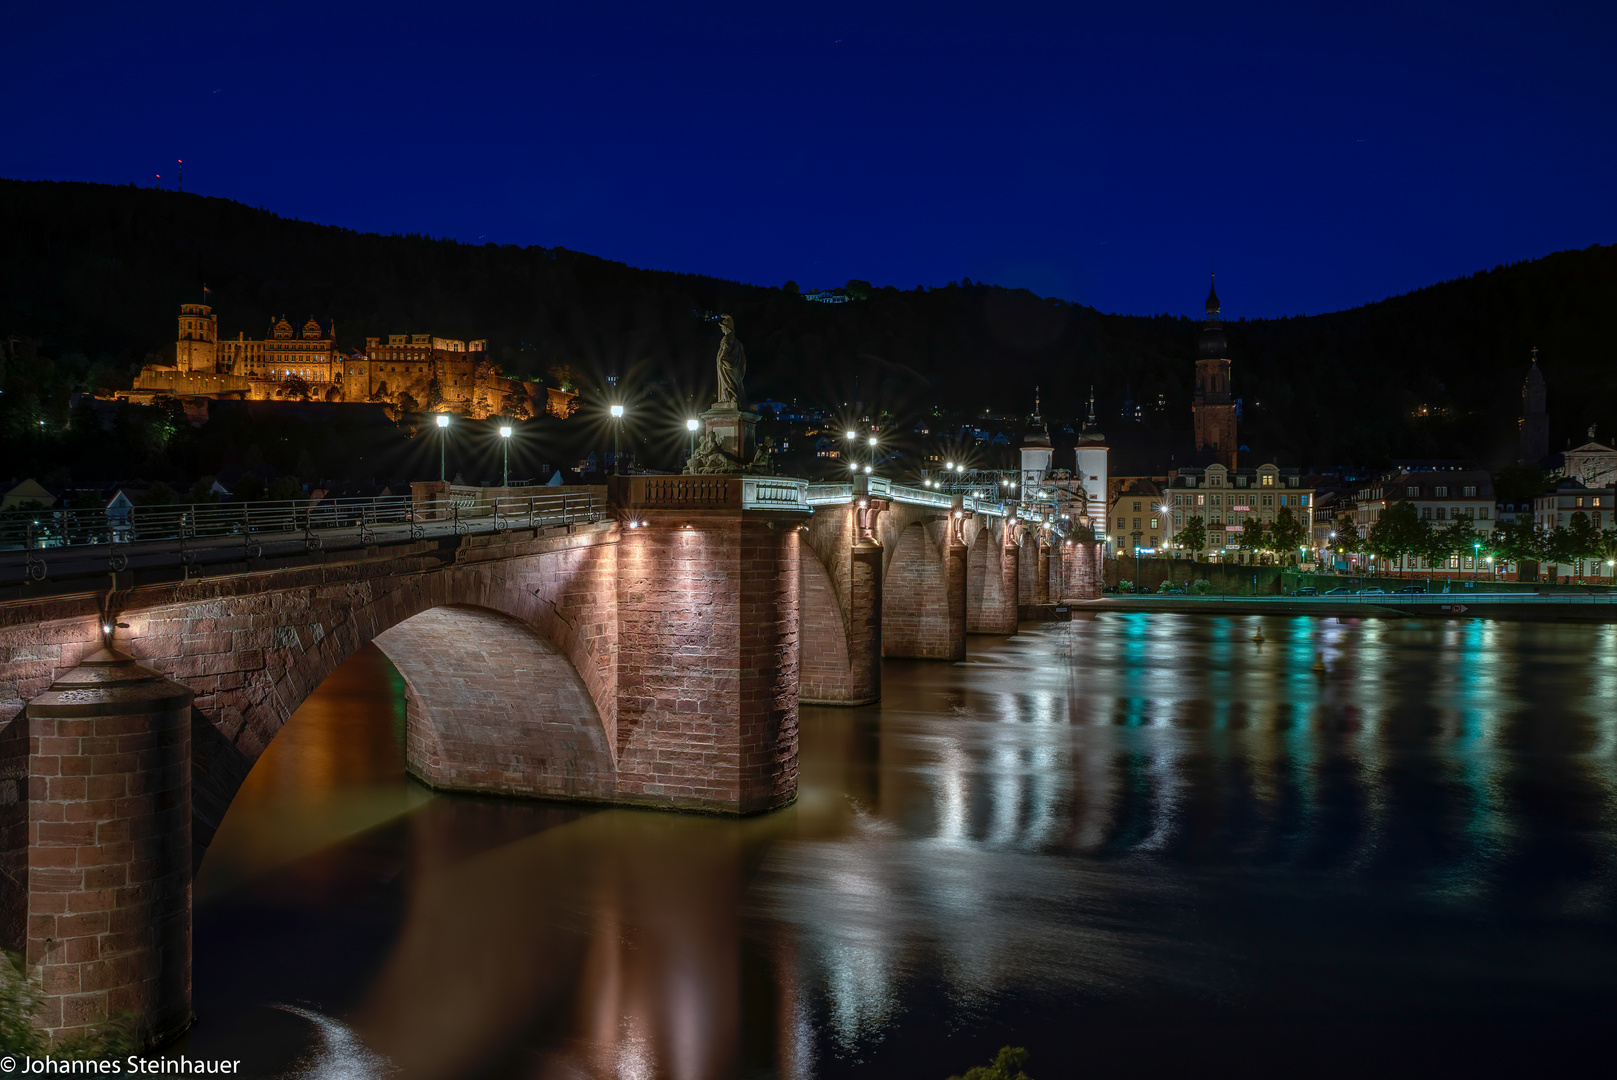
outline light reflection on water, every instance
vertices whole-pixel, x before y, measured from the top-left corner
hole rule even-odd
[[[887,663],[881,707],[803,710],[802,792],[795,808],[747,822],[430,796],[398,779],[396,676],[373,654],[340,671],[276,739],[216,841],[203,873],[221,883],[198,909],[198,1045],[277,1046],[307,1037],[275,1028],[260,1006],[291,1000],[342,1020],[408,1076],[950,1075],[1014,1041],[1031,1047],[1033,1075],[1153,1075],[1206,1070],[1209,1062],[1261,1075],[1356,1074],[1388,1055],[1444,1071],[1573,1058],[1592,1047],[1617,997],[1617,762],[1617,627],[1485,622],[1348,622],[1140,614],[1034,626],[1012,639],[973,638],[966,664]]]

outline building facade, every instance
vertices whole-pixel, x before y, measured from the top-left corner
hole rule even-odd
[[[1192,518],[1202,520],[1207,544],[1199,551],[1180,550],[1182,554],[1199,556],[1206,554],[1234,562],[1250,562],[1257,554],[1240,550],[1240,540],[1248,520],[1257,520],[1271,526],[1284,509],[1309,537],[1311,532],[1315,491],[1304,484],[1299,470],[1269,463],[1253,469],[1234,470],[1219,464],[1178,470],[1170,479],[1165,505],[1172,521],[1171,537],[1176,537]]]
[[[1133,557],[1137,554],[1154,555],[1160,551],[1169,533],[1167,526],[1169,519],[1163,508],[1163,492],[1157,484],[1147,479],[1135,479],[1124,485],[1113,500],[1109,512],[1110,527],[1107,537],[1110,543],[1110,554],[1116,557]]]
[[[1440,526],[1461,520],[1469,522],[1483,544],[1495,529],[1497,506],[1491,476],[1487,471],[1459,469],[1427,472],[1394,471],[1359,489],[1355,495],[1355,522],[1361,538],[1367,538],[1381,514],[1396,503],[1409,502],[1422,520]],[[1477,570],[1476,556],[1472,555],[1453,555],[1434,559],[1406,554],[1389,568],[1400,571],[1417,570],[1456,570],[1470,572]]]

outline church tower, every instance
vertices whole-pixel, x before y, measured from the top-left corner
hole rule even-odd
[[[1231,388],[1227,342],[1220,320],[1220,306],[1215,287],[1210,287],[1206,308],[1206,318],[1200,337],[1193,408],[1195,448],[1232,471],[1236,468],[1237,435],[1235,409]]]
[[[217,321],[208,304],[181,304],[174,366],[180,371],[212,373],[216,372],[217,346]]]
[[[1527,465],[1535,465],[1549,454],[1548,422],[1546,408],[1546,396],[1544,379],[1536,361],[1538,349],[1534,347],[1532,351],[1532,362],[1521,391],[1522,405],[1522,418],[1519,424],[1521,461]]]

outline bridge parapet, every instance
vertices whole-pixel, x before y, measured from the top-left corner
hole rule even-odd
[[[791,478],[738,475],[636,476],[611,478],[610,501],[615,509],[632,511],[691,510],[760,510],[809,513],[812,509],[809,494],[811,485],[808,481]]]

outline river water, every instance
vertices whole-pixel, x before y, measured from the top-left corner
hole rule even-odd
[[[403,683],[376,649],[359,652],[305,703],[255,767],[207,855],[196,886],[196,1025],[180,1050],[240,1058],[246,1075],[458,1077],[946,1077],[988,1060],[1001,1044],[1027,1046],[1031,1076],[1361,1076],[1372,1074],[1554,1075],[1608,1066],[1617,998],[1617,626],[1106,614],[1065,624],[1029,624],[1014,638],[972,638],[965,663],[886,662],[880,707],[802,710],[800,799],[792,809],[747,821],[434,795],[402,776]]]

